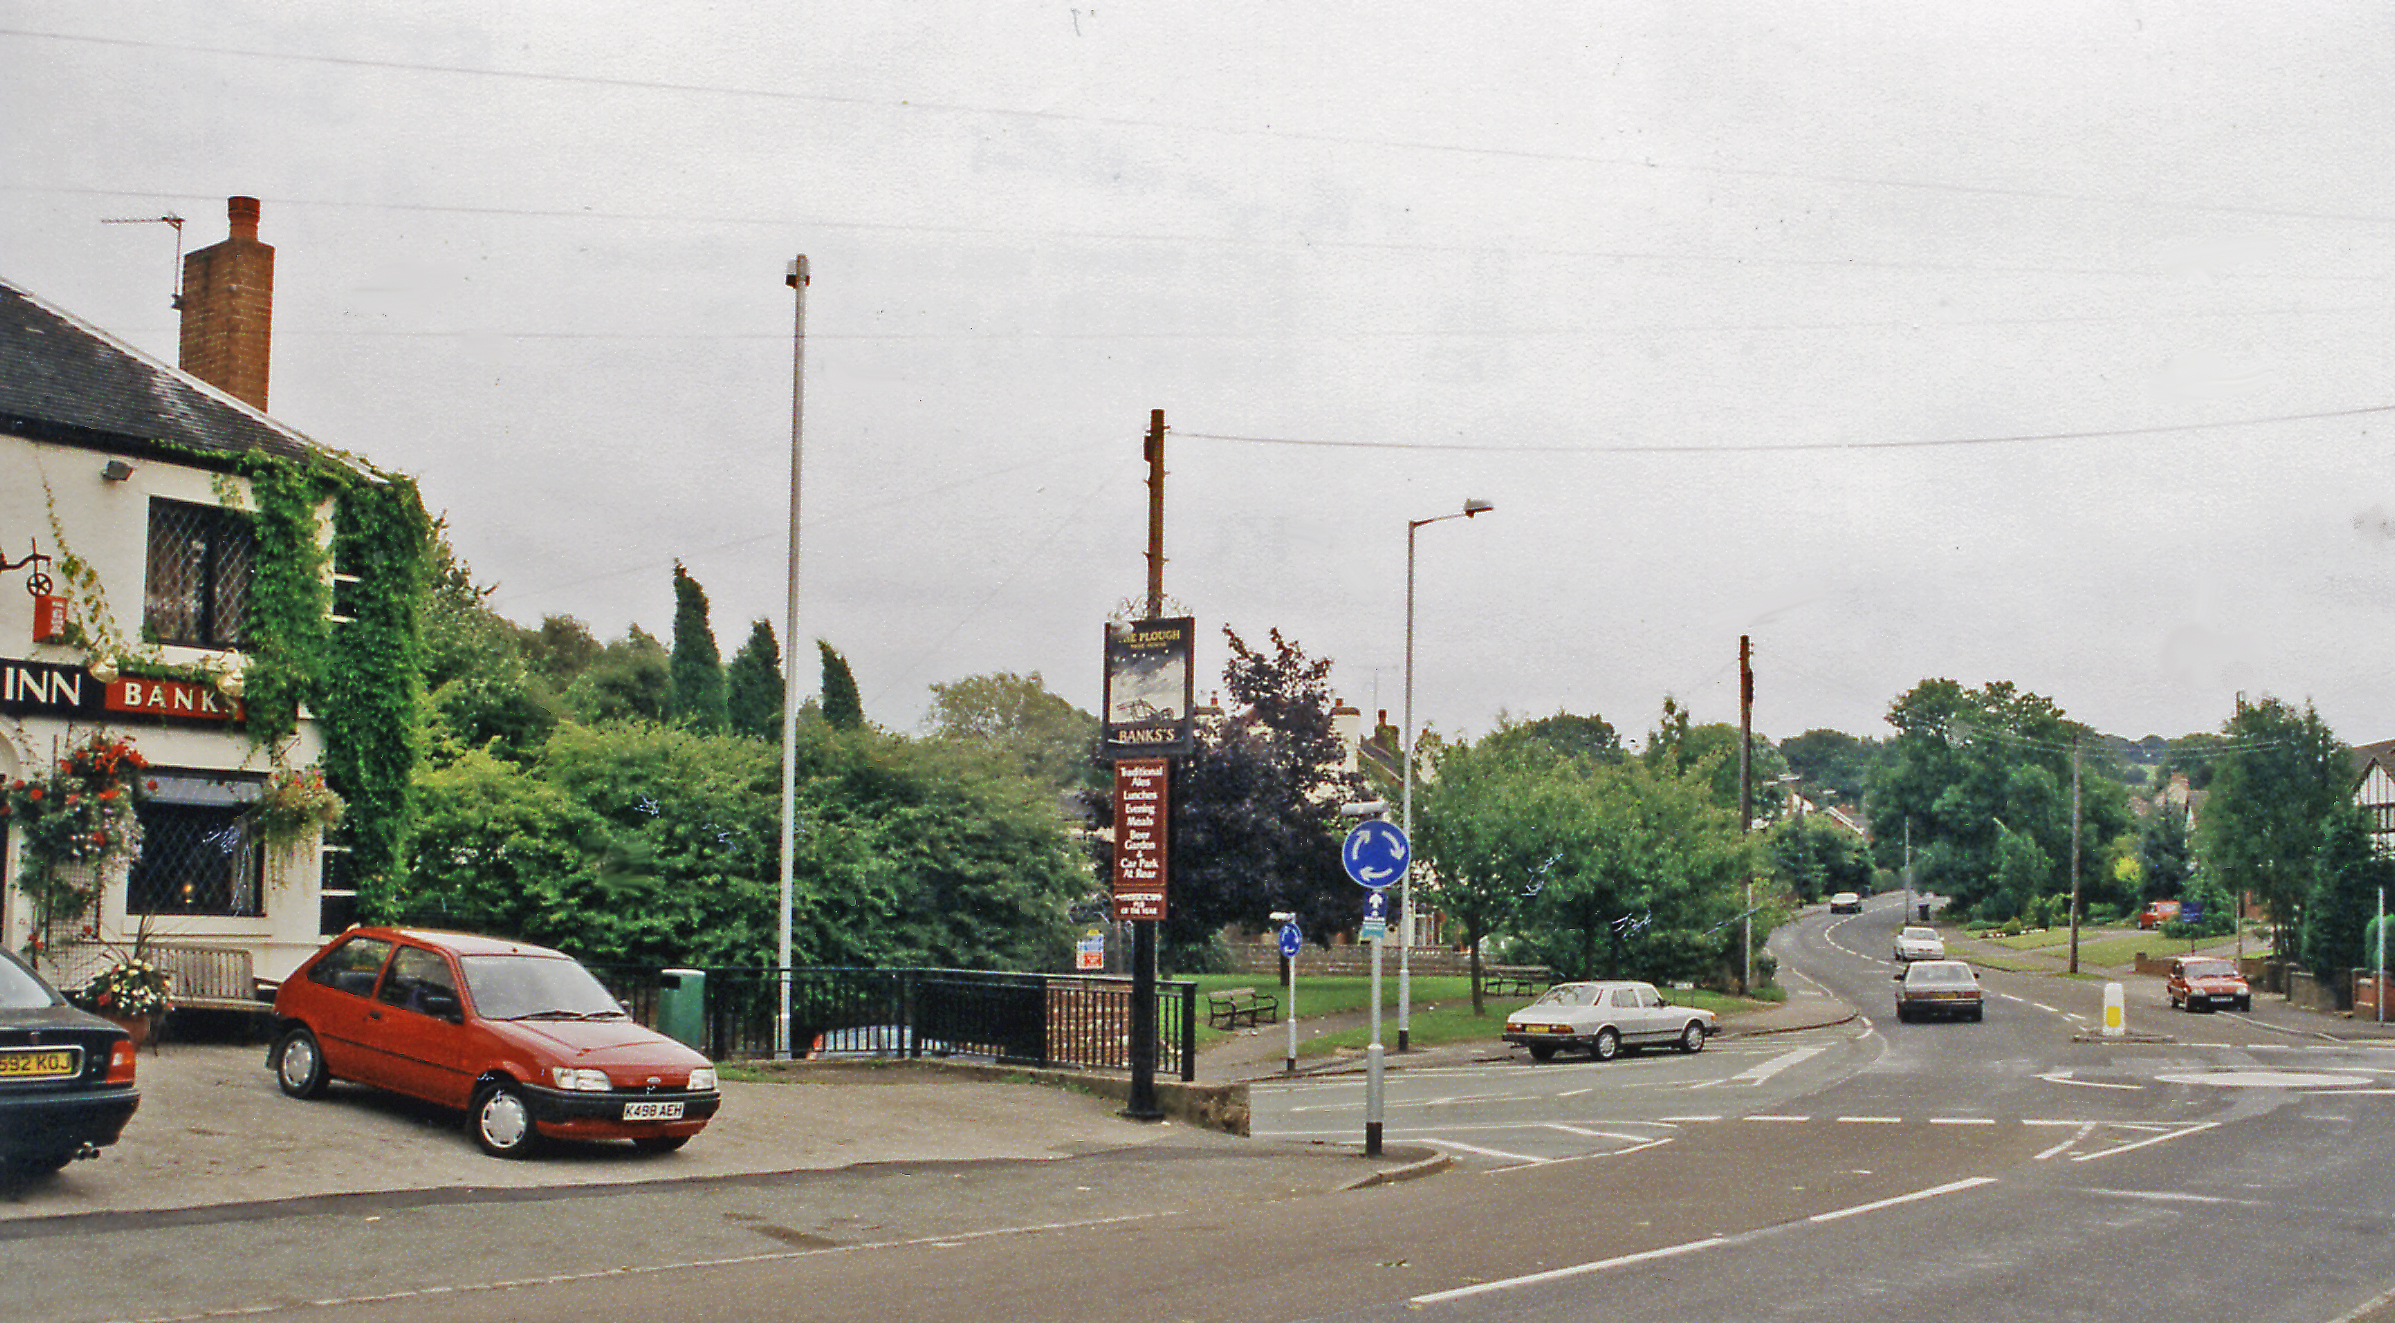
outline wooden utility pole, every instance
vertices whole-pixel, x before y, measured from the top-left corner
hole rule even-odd
[[[1739,657],[1741,699],[1740,714],[1741,742],[1739,752],[1739,826],[1742,840],[1749,830],[1752,818],[1752,769],[1751,765],[1753,680],[1750,637],[1741,635]],[[1750,863],[1745,879],[1744,894],[1745,913],[1741,917],[1742,962],[1741,971],[1741,994],[1752,995],[1752,945],[1753,877]]]
[[[1149,469],[1148,484],[1147,619],[1161,618],[1163,608],[1162,574],[1165,561],[1163,538],[1164,504],[1164,410],[1152,410],[1145,446],[1145,455]]]
[[[2075,735],[2072,751],[2072,812],[2070,928],[2070,944],[2068,972],[2075,975],[2079,972],[2079,951],[2081,884],[2081,766],[2079,741]]]

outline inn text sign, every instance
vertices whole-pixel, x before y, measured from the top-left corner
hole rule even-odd
[[[0,714],[12,716],[47,715],[71,718],[128,721],[148,720],[229,723],[242,718],[241,704],[220,694],[213,686],[184,680],[121,676],[104,684],[80,667],[0,657]]]

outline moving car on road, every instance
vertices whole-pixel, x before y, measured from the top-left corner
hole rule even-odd
[[[1564,983],[1552,987],[1536,1001],[1509,1016],[1502,1036],[1505,1042],[1526,1046],[1535,1061],[1547,1061],[1565,1047],[1586,1047],[1598,1061],[1610,1060],[1626,1047],[1669,1044],[1688,1054],[1702,1051],[1707,1036],[1716,1031],[1714,1013],[1701,1008],[1671,1006],[1650,983],[1613,981]]]
[[[1946,954],[1944,943],[1935,929],[1922,926],[1908,926],[1901,929],[1894,945],[1894,958],[1899,961],[1906,961],[1943,959]]]
[[[282,984],[275,1003],[278,1026],[268,1063],[284,1092],[300,1099],[320,1096],[332,1078],[353,1081],[467,1112],[473,1137],[488,1153],[509,1157],[526,1156],[544,1137],[629,1140],[643,1151],[670,1152],[701,1131],[720,1105],[715,1068],[704,1055],[636,1023],[587,969],[560,952],[524,943],[457,933],[361,927],[337,937]]]
[[[126,1030],[71,1005],[31,968],[6,951],[0,951],[0,1176],[47,1174],[115,1142],[138,1107],[134,1047]]]
[[[1860,914],[1862,906],[1862,899],[1858,893],[1847,891],[1834,893],[1830,898],[1829,909],[1831,914]]]
[[[2250,986],[2233,963],[2226,959],[2191,955],[2173,958],[2165,976],[2165,990],[2172,1007],[2189,1011],[2231,1006],[2240,1011],[2251,1011]]]
[[[1892,976],[1898,984],[1895,1009],[1898,1020],[1909,1021],[1926,1017],[1946,1016],[1977,1021],[1983,1019],[1983,995],[1971,965],[1959,960],[1937,959],[1910,962]]]

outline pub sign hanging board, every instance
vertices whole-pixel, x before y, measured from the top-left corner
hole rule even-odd
[[[1183,617],[1110,624],[1106,628],[1104,706],[1106,755],[1116,759],[1178,756],[1192,752],[1194,745],[1194,618]]]

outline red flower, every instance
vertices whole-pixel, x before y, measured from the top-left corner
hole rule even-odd
[[[146,788],[153,792],[159,789],[159,782],[155,779],[149,779],[146,784]]]
[[[97,797],[100,801],[105,802],[115,799],[119,793],[118,787],[110,786],[100,792]]]
[[[29,799],[39,801],[43,798],[44,792],[42,788],[38,786],[30,787],[26,792]],[[24,783],[19,782],[20,786]]]

